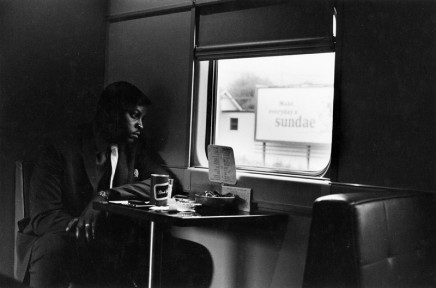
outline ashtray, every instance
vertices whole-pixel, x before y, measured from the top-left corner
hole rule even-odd
[[[195,202],[201,204],[202,209],[217,210],[235,210],[237,207],[236,199],[235,196],[219,196],[221,197],[213,196],[209,196],[195,194]]]

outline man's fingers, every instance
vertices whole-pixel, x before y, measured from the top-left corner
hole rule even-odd
[[[92,238],[93,240],[96,239],[95,232],[96,225],[96,221],[93,221],[92,224],[91,229],[92,227]]]
[[[66,229],[67,232],[71,230],[74,225],[78,222],[78,218],[74,218],[71,220],[70,221],[67,226]]]
[[[91,223],[91,227],[92,237],[93,240],[96,239],[96,234],[97,226],[100,220],[99,221],[99,217],[100,213],[94,213],[92,219],[90,223]]]
[[[75,232],[76,236],[75,234],[77,240],[78,238],[79,240],[80,230],[81,226],[80,228],[78,224],[76,227],[76,234]]]
[[[80,239],[85,240],[89,242],[96,238],[96,227],[98,215],[94,215],[94,213],[83,213],[83,215],[76,220],[75,219],[76,227],[75,233],[77,239],[80,240]],[[72,229],[73,226],[69,226],[68,230]]]
[[[83,229],[85,225],[83,224],[85,224],[82,218],[80,218],[77,223],[76,228],[76,239],[79,240],[80,240],[80,239],[83,234]]]
[[[85,235],[86,239],[88,242],[91,241],[91,224],[89,223],[87,223],[84,225],[85,229]]]

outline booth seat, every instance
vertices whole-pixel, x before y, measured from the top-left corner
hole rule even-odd
[[[428,193],[379,191],[371,192],[366,192],[343,194],[334,194],[318,198],[314,203],[313,212],[303,284],[304,288],[315,287],[436,287],[436,259],[435,255],[436,223],[436,194]]]
[[[14,254],[14,278],[19,279],[17,274],[18,270],[18,263],[17,244],[17,237],[20,232],[19,221],[26,217],[28,217],[30,213],[29,201],[29,188],[31,175],[35,165],[35,162],[31,161],[16,161],[15,166],[15,227],[14,233],[15,237]],[[0,286],[1,287],[8,287],[6,286]]]

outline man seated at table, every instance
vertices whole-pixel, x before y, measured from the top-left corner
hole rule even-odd
[[[151,102],[138,88],[128,82],[116,82],[106,87],[99,100],[93,123],[83,125],[77,130],[47,146],[38,161],[32,174],[30,186],[30,217],[21,221],[17,244],[19,263],[16,275],[32,287],[67,287],[72,283],[97,286],[122,285],[117,281],[126,276],[119,263],[119,259],[126,250],[116,241],[126,242],[124,237],[130,233],[125,219],[111,218],[92,208],[93,202],[126,196],[148,197],[150,173],[162,173],[171,175],[169,170],[163,168],[163,161],[157,154],[148,150],[143,141],[139,141],[143,131],[143,120]]]

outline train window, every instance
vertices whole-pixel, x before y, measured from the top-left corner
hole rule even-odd
[[[203,139],[207,138],[206,144],[211,143],[233,147],[237,167],[241,169],[285,173],[320,175],[327,169],[330,160],[333,114],[334,52],[322,53],[216,60],[200,62],[198,89],[199,102],[197,113],[199,117],[209,115],[210,121],[203,134],[197,132],[197,151],[202,151],[205,143]],[[206,157],[197,157],[199,164],[207,167]],[[214,96],[209,99],[209,106],[204,101],[207,94]],[[199,110],[203,100],[203,112]],[[207,105],[209,110],[204,110]]]
[[[264,173],[296,174],[315,176],[322,176],[329,166],[332,142],[334,67],[335,60],[334,13],[333,1],[303,1],[261,0],[257,1],[197,1],[195,44],[194,54],[195,66],[194,120],[191,165],[207,167],[207,145],[211,143],[233,147],[237,168]]]

